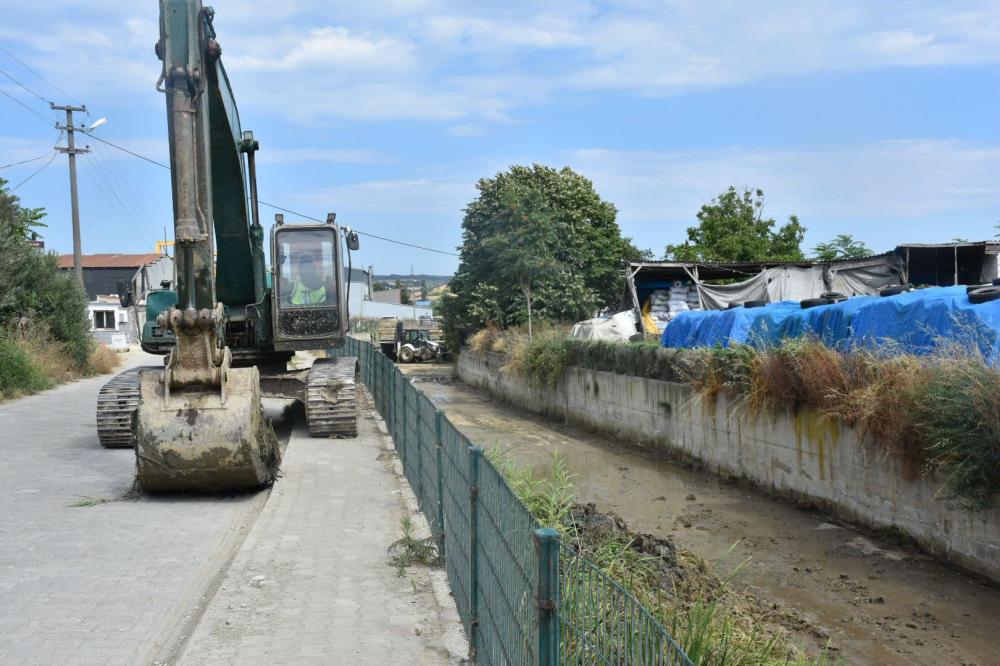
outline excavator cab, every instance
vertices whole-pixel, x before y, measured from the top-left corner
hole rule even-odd
[[[331,216],[325,224],[284,225],[280,217],[272,230],[272,265],[273,269],[272,318],[274,329],[273,345],[276,351],[286,351],[327,348],[341,345],[346,336],[347,322],[344,316],[343,270],[338,226]]]

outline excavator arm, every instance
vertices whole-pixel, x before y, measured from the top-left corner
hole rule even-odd
[[[265,301],[263,254],[258,243],[255,250],[252,235],[262,236],[258,221],[248,224],[241,151],[246,149],[212,23],[213,12],[198,0],[160,0],[160,38],[155,48],[163,66],[157,88],[166,95],[173,206],[177,294],[177,304],[159,314],[157,324],[173,333],[176,341],[162,370],[143,371],[140,376],[141,397],[136,416],[137,479],[148,491],[219,490],[265,485],[274,479],[278,463],[278,448],[262,414],[258,368],[235,368],[225,339],[230,307],[244,317],[249,305]],[[218,264],[213,258],[218,245]]]

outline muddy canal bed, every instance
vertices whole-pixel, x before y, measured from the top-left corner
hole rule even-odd
[[[578,502],[593,502],[599,510],[620,514],[633,530],[663,537],[711,562],[721,561],[717,569],[723,576],[748,557],[751,561],[734,583],[756,597],[770,602],[783,617],[796,642],[813,653],[829,643],[849,664],[955,664],[1000,665],[1000,588],[946,566],[900,542],[861,531],[809,509],[776,499],[747,486],[663,460],[593,434],[568,427],[492,400],[486,393],[453,380],[449,365],[412,365],[403,369],[466,436],[484,448],[500,446],[515,460],[544,473],[556,453],[564,456],[575,481]]]

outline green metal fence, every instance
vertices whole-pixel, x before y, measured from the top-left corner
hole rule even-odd
[[[661,625],[639,601],[571,547],[560,542],[558,532],[542,527],[479,448],[469,441],[393,363],[368,342],[350,337],[344,347],[330,353],[358,357],[363,381],[392,436],[406,476],[438,542],[461,620],[469,637],[474,660],[480,664],[540,665],[580,664],[694,666]]]

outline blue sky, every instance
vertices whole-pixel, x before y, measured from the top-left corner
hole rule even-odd
[[[781,220],[794,212],[808,229],[806,247],[849,232],[879,252],[903,243],[991,238],[1000,219],[1000,3],[893,1],[736,2],[677,0],[580,3],[406,0],[372,3],[289,0],[271,3],[215,1],[216,25],[244,124],[261,140],[259,182],[262,199],[321,218],[333,209],[341,222],[372,233],[451,251],[460,243],[462,209],[475,195],[475,181],[519,162],[570,166],[591,179],[602,196],[617,205],[623,232],[659,254],[667,243],[681,242],[699,207],[730,185],[752,185],[765,190],[768,214]],[[84,102],[92,120],[108,118],[96,135],[166,162],[165,100],[153,89],[160,68],[151,48],[158,35],[156,2],[0,2],[0,44],[54,85],[50,85],[0,50],[0,68],[48,100]],[[147,252],[171,225],[168,172],[85,138],[95,152],[81,157],[79,179],[84,252]],[[42,160],[0,170],[0,176],[17,185],[45,164],[58,135],[51,125],[0,94],[0,165],[46,155]],[[62,155],[16,191],[26,205],[48,209],[47,247],[71,252],[67,160]],[[358,260],[383,272],[453,272],[456,258],[364,238]],[[0,89],[47,118],[54,116],[43,101],[0,75]]]

